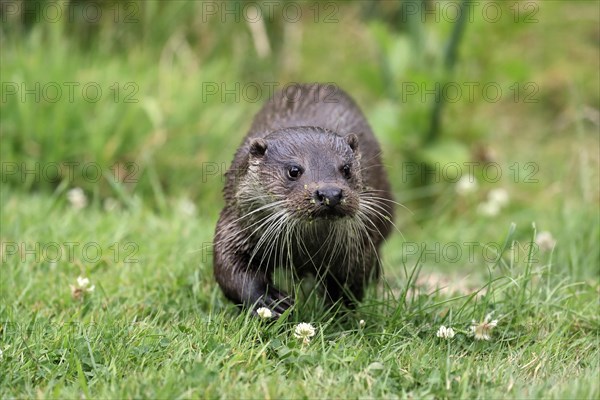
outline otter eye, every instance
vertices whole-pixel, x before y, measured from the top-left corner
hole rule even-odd
[[[291,180],[295,180],[299,178],[302,174],[303,171],[302,171],[301,167],[297,166],[290,166],[288,169],[287,174],[288,172],[288,178]]]
[[[351,168],[349,164],[346,164],[342,166],[340,170],[342,174],[346,179],[350,179],[351,177]]]

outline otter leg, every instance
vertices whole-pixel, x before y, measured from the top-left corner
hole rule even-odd
[[[236,304],[252,309],[255,315],[258,308],[264,307],[269,308],[276,317],[284,313],[288,308],[292,306],[292,302],[289,296],[275,288],[268,278],[261,274],[245,269],[238,264],[238,266],[227,266],[217,263],[215,266],[215,274],[218,282],[225,295]]]
[[[377,280],[380,274],[380,265],[374,251],[367,251],[357,264],[345,267],[347,271],[353,271],[349,274],[342,277],[329,273],[326,277],[325,282],[326,294],[329,299],[334,302],[342,300],[345,306],[350,309],[355,309],[358,303],[362,301],[365,293],[366,286],[373,280]]]
[[[223,238],[223,229],[226,218],[222,218],[219,222],[215,239],[213,261],[215,278],[227,298],[235,303],[252,309],[255,315],[258,308],[265,307],[270,309],[277,318],[293,305],[291,298],[285,293],[274,287],[269,276],[269,272],[249,262],[249,257],[246,251],[235,244],[244,242],[231,237]]]
[[[357,304],[364,298],[364,287],[366,283],[361,279],[352,279],[345,282],[338,277],[330,274],[326,277],[325,281],[326,295],[328,299],[334,303],[341,300],[346,307],[350,309],[355,309]]]

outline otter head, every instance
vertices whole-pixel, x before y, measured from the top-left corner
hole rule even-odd
[[[252,139],[249,144],[249,167],[248,172],[254,183],[254,190],[259,190],[263,198],[279,202],[279,209],[285,209],[290,217],[303,220],[322,219],[353,218],[359,207],[359,195],[362,185],[360,169],[360,157],[357,135],[351,134],[342,137],[331,131],[314,127],[295,127],[277,130],[262,138]]]

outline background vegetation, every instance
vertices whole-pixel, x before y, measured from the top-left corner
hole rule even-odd
[[[292,2],[259,3],[263,18],[252,24],[254,10],[241,2],[88,2],[2,1],[0,138],[1,180],[0,394],[2,398],[161,397],[224,397],[599,398],[599,244],[600,4],[595,1],[471,2],[453,67],[447,62],[458,2]],[[310,301],[299,304],[294,314],[271,325],[250,318],[225,301],[213,280],[210,244],[221,203],[222,174],[272,86],[314,81],[333,82],[350,93],[362,107],[384,148],[384,158],[398,202],[397,232],[384,248],[385,279],[355,313],[325,311]],[[499,321],[490,341],[477,341],[468,334],[472,319],[482,321],[489,312]],[[458,85],[462,96],[441,90],[441,128],[430,130],[436,102],[436,83]],[[306,347],[291,335],[296,322],[312,322],[318,333]],[[462,187],[450,166],[465,176],[471,164],[477,185]],[[435,337],[440,325],[452,326],[458,333],[451,341]],[[87,276],[96,290],[76,292],[76,277]],[[490,195],[509,199],[505,205],[489,211]],[[540,231],[550,232],[552,240],[540,241]],[[73,190],[82,187],[86,202]],[[499,86],[501,94],[482,90]]]

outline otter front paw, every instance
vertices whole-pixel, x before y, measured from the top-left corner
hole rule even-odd
[[[268,308],[272,312],[272,316],[276,318],[280,317],[286,310],[293,306],[293,301],[291,297],[285,293],[269,285],[265,294],[254,304],[252,314],[257,315],[257,310],[261,308]]]

